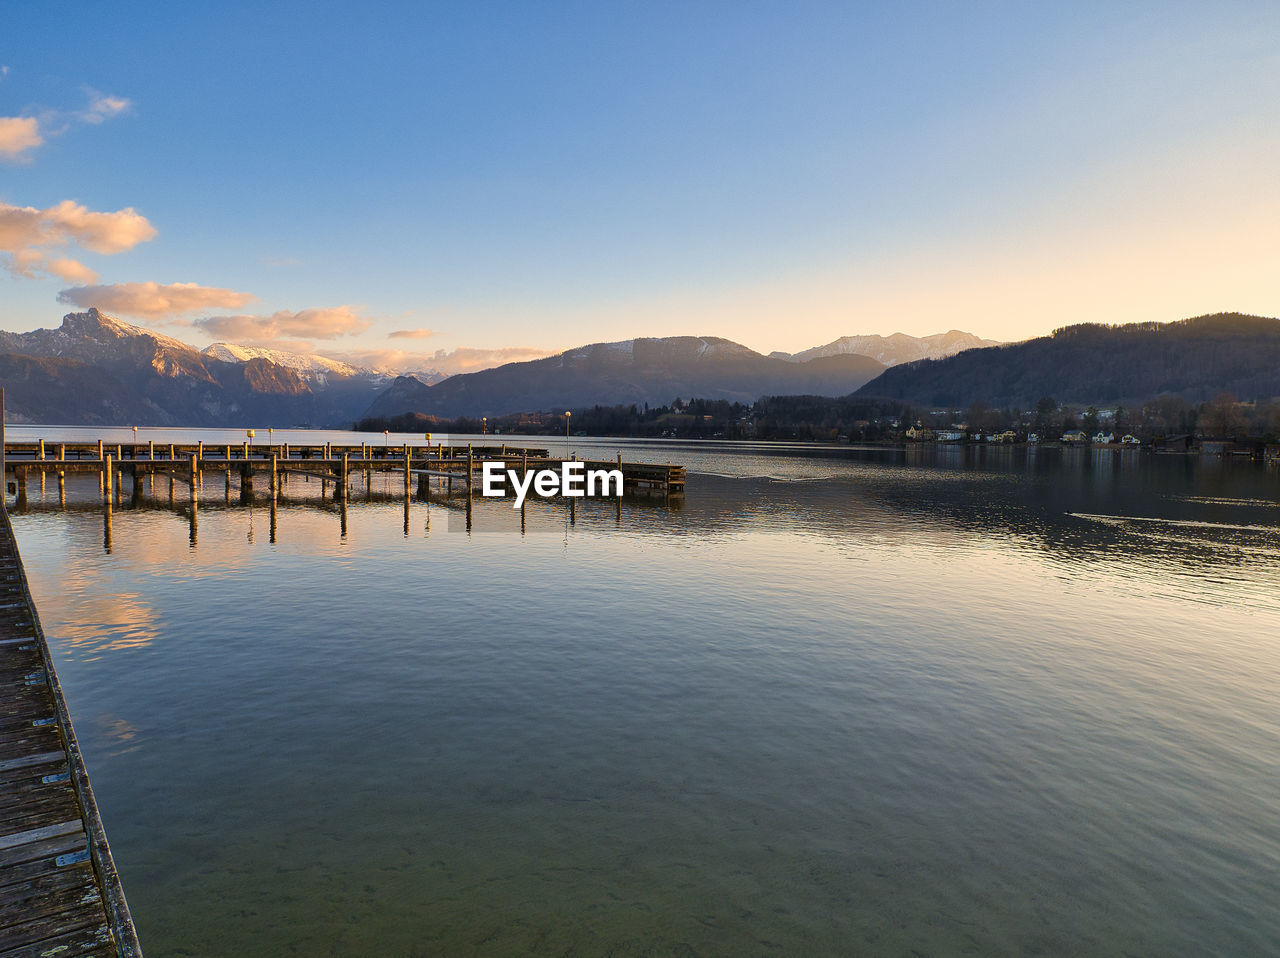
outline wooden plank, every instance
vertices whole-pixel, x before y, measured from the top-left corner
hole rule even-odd
[[[0,952],[0,958],[93,958],[116,955],[116,949],[109,932],[105,927],[88,927],[35,943]]]
[[[48,839],[76,833],[83,830],[83,823],[76,819],[4,835],[0,835],[0,850],[10,849],[21,845],[32,844]]]
[[[5,949],[15,949],[37,943],[46,942],[52,938],[87,929],[107,929],[101,900],[94,891],[93,899],[86,901],[78,901],[75,892],[40,901],[32,907],[28,921],[0,929],[0,955],[5,954]]]
[[[83,851],[87,848],[86,835],[83,830],[77,833],[54,837],[42,842],[19,846],[0,851],[0,869],[10,866]]]

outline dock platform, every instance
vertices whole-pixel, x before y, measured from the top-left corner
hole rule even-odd
[[[32,600],[7,512],[0,506],[0,958],[98,958],[138,958],[142,955],[47,644]]]

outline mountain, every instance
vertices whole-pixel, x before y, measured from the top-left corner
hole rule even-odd
[[[371,405],[365,416],[394,416],[413,411],[442,417],[475,416],[620,404],[665,404],[678,397],[752,402],[761,395],[803,393],[833,396],[846,394],[874,377],[885,367],[871,358],[852,354],[824,357],[806,362],[793,362],[764,356],[730,340],[712,337],[646,338],[588,345],[555,356],[453,376],[431,387],[412,377],[401,377]]]
[[[5,420],[11,423],[45,423],[91,425],[112,425],[155,422],[165,414],[157,405],[103,369],[75,359],[5,354],[0,354],[0,383],[5,389]]]
[[[14,421],[74,424],[98,423],[207,426],[257,424],[334,423],[352,420],[386,384],[385,376],[362,370],[348,375],[338,362],[318,373],[256,354],[226,362],[215,353],[203,353],[181,341],[129,324],[90,308],[87,312],[66,314],[59,328],[20,333],[0,331],[0,354],[7,357],[2,368],[9,418]],[[62,389],[75,389],[75,395],[59,396]],[[33,363],[23,361],[32,357],[49,361]]]
[[[241,363],[256,359],[264,359],[276,365],[293,369],[310,382],[325,383],[330,376],[350,377],[363,374],[376,375],[376,371],[354,367],[346,363],[313,354],[301,354],[293,352],[225,343],[215,343],[202,350],[202,354],[223,362]]]
[[[968,349],[1002,345],[997,341],[983,339],[973,334],[958,330],[951,330],[947,332],[923,337],[914,337],[900,332],[889,336],[873,335],[844,336],[828,344],[792,354],[778,352],[770,353],[772,357],[802,362],[822,357],[846,354],[856,354],[871,357],[887,367],[922,359],[942,359]]]
[[[1053,334],[1014,344],[969,350],[942,360],[923,360],[894,366],[856,392],[857,396],[901,400],[932,407],[962,408],[978,402],[997,407],[1031,408],[1041,396],[1077,404],[1110,404],[1140,401],[1164,394],[1176,394],[1191,402],[1200,402],[1227,391],[1243,399],[1280,397],[1280,319],[1224,312],[1171,323],[1143,323],[1112,326],[1081,324],[1056,330]]]

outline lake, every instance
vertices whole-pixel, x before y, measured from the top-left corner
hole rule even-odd
[[[1256,464],[1118,451],[929,447],[906,450],[570,439],[579,455],[682,462],[690,471],[685,501],[581,502],[529,501],[524,529],[510,502],[477,500],[471,533],[454,502],[405,503],[394,478],[355,479],[346,516],[298,479],[275,514],[203,496],[196,529],[158,480],[151,507],[113,509],[109,552],[94,478],[68,477],[68,509],[30,478],[30,510],[12,520],[147,956],[379,955],[383,956],[1258,955],[1280,951],[1280,474]],[[139,437],[175,441],[198,435],[144,429]]]

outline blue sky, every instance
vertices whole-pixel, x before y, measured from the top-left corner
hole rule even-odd
[[[846,334],[969,330],[996,339],[1022,339],[1071,322],[1171,320],[1216,310],[1280,313],[1280,8],[1273,4],[1161,4],[497,3],[21,5],[10,12],[0,57],[0,259],[8,256],[0,327],[54,326],[62,313],[94,300],[125,318],[202,346],[217,338],[298,347],[367,361],[463,368],[632,335],[719,334],[761,350],[799,350]],[[134,220],[91,219],[132,208]]]

